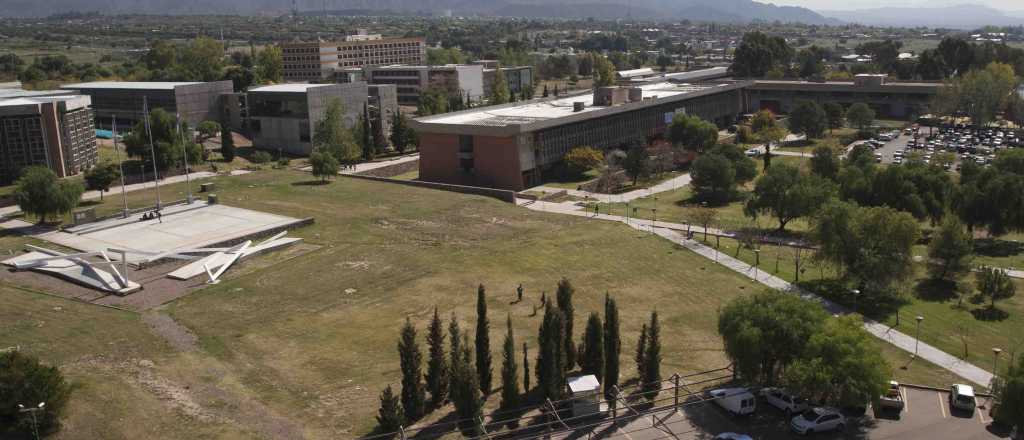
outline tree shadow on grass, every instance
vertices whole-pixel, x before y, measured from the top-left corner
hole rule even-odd
[[[1002,321],[1008,318],[1009,314],[1005,311],[996,307],[989,306],[971,310],[971,314],[978,320],[983,321],[995,322]]]
[[[975,253],[985,256],[998,258],[1015,256],[1024,253],[1024,243],[990,238],[978,239],[974,241],[974,247]]]
[[[903,306],[907,303],[906,299],[898,295],[882,295],[867,293],[862,293],[855,298],[852,288],[846,281],[839,279],[817,279],[798,283],[799,287],[810,292],[851,309],[867,317],[877,320],[882,321],[895,314]]]
[[[300,181],[291,183],[292,186],[317,186],[330,184],[332,180],[311,180],[309,181]]]
[[[958,298],[957,289],[957,282],[943,279],[928,278],[918,281],[914,287],[914,296],[925,301],[940,302],[944,302]]]

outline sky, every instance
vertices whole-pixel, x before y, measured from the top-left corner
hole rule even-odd
[[[932,7],[962,4],[981,4],[998,9],[1018,11],[1024,10],[1024,1],[1018,0],[934,0],[930,1],[914,0],[758,0],[765,2],[781,5],[804,6],[812,9],[823,10],[847,10],[891,6],[900,7],[928,6]]]

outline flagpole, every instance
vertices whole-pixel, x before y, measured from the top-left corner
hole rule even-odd
[[[151,152],[151,159],[153,167],[156,198],[156,210],[160,210],[161,204],[159,189],[159,175],[157,169],[154,143],[151,131],[150,120],[147,97],[143,95],[143,107],[145,126],[149,140]]]
[[[112,115],[112,136],[115,153],[115,157],[119,164],[121,185],[122,189],[123,211],[123,218],[127,218],[128,212],[128,207],[126,195],[125,174],[123,166],[123,162],[120,158],[117,142],[117,134],[116,115]]]
[[[192,203],[193,197],[191,191],[189,175],[189,166],[187,154],[187,149],[184,141],[182,132],[181,128],[180,113],[176,113],[176,119],[177,129],[179,140],[182,145],[183,155],[185,170],[186,183],[187,191],[187,203]]]

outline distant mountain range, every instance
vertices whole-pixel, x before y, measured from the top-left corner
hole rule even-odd
[[[625,18],[730,22],[773,21],[815,24],[839,24],[838,20],[827,18],[807,8],[776,5],[749,0],[296,0],[299,11],[315,11],[360,10],[392,13],[474,15],[524,17],[586,18],[610,19]],[[5,7],[0,9],[0,16],[14,16],[35,17],[74,11],[83,12],[95,11],[114,14],[144,13],[149,14],[203,14],[224,13],[250,15],[287,13],[292,6],[289,0],[156,0],[4,0]]]
[[[919,26],[964,29],[977,28],[988,25],[1002,26],[1017,25],[1024,25],[1024,11],[1006,12],[981,5],[959,5],[955,6],[927,8],[921,7],[889,7],[857,10],[827,11],[821,11],[822,15],[846,22],[878,26],[890,26],[913,27]]]

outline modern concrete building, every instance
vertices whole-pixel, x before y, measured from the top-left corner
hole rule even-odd
[[[375,110],[377,115],[381,118],[382,130],[386,135],[391,133],[392,117],[400,112],[397,100],[397,86],[389,84],[381,84],[379,85],[369,85],[368,88],[369,95],[368,102],[371,108]]]
[[[147,100],[150,110],[160,108],[172,114],[180,114],[182,120],[193,127],[205,120],[221,121],[221,96],[233,92],[232,81],[200,82],[127,82],[102,81],[96,82],[63,85],[62,89],[90,96],[98,127],[110,128],[112,117],[117,116],[118,126],[126,128],[143,118],[143,97]]]
[[[426,62],[426,43],[424,38],[384,38],[379,35],[361,34],[346,37],[344,41],[332,42],[321,41],[313,42],[294,42],[281,44],[283,56],[284,79],[288,82],[313,82],[332,81],[336,71],[351,68],[396,64],[421,64]]]
[[[14,97],[9,92],[8,99],[0,98],[0,183],[9,183],[16,179],[23,168],[32,165],[46,165],[59,177],[73,176],[93,166],[97,160],[96,136],[89,96],[67,95],[60,91],[51,91],[50,97],[40,92],[26,92],[26,96]]]
[[[484,97],[484,65],[460,65],[450,64],[438,66],[412,65],[396,65],[369,67],[365,68],[365,79],[371,84],[394,84],[397,88],[397,94],[399,105],[416,105],[419,101],[420,93],[431,86],[442,87],[454,93],[459,93],[466,99],[478,101]]]
[[[605,149],[627,146],[631,143],[661,135],[676,113],[689,113],[725,126],[746,110],[743,91],[750,81],[711,83],[652,83],[630,88],[612,87],[547,99],[485,107],[415,119],[410,123],[420,136],[420,180],[518,190],[541,183],[546,171],[561,160],[571,148],[584,145]]]
[[[296,155],[308,155],[313,149],[312,139],[316,126],[323,118],[328,105],[332,99],[339,99],[345,111],[344,123],[350,127],[355,124],[368,100],[369,90],[365,82],[357,82],[348,84],[284,84],[267,86],[250,89],[247,94],[249,125],[254,147]]]
[[[788,113],[798,101],[809,100],[823,104],[827,102],[835,102],[847,106],[861,101],[872,107],[879,116],[891,118],[906,118],[927,113],[928,104],[942,86],[942,83],[912,82],[888,82],[885,75],[857,75],[853,82],[840,82],[836,81],[822,82],[774,80],[756,80],[746,91],[752,110],[768,109],[776,113]]]
[[[518,96],[522,94],[523,90],[533,90],[533,68],[530,66],[513,66],[511,67],[489,68],[485,67],[483,71],[483,82],[484,96],[489,97],[494,83],[494,79],[498,69],[500,69],[504,75],[506,80],[509,92]]]

